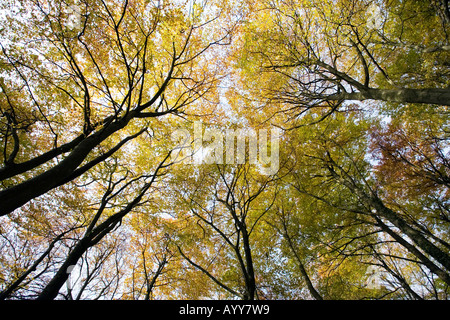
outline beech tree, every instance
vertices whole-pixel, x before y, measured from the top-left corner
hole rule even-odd
[[[307,3],[302,1],[263,1],[245,29],[245,36],[242,41],[243,49],[235,54],[246,78],[243,88],[253,93],[267,105],[277,104],[278,108],[268,110],[273,114],[282,113],[290,119],[298,119],[309,109],[315,107],[324,110],[323,117],[339,109],[345,109],[346,101],[374,100],[399,103],[418,103],[448,106],[450,99],[448,87],[448,69],[449,49],[448,36],[449,24],[439,19],[442,10],[428,1],[311,1]]]
[[[29,231],[31,227],[21,220],[35,219],[37,212],[51,228],[62,221],[68,221],[70,229],[66,233],[81,229],[85,232],[74,236],[79,240],[69,243],[69,252],[57,254],[65,260],[38,295],[40,299],[54,299],[68,277],[67,268],[74,265],[122,222],[123,218],[138,207],[154,181],[169,164],[170,146],[159,142],[178,118],[188,116],[187,107],[191,106],[191,115],[207,114],[215,105],[215,87],[220,76],[221,65],[207,65],[205,58],[216,46],[228,44],[233,22],[229,20],[217,29],[216,21],[226,17],[227,6],[212,5],[206,12],[202,6],[191,2],[185,11],[171,3],[118,2],[102,1],[65,2],[25,1],[10,7],[4,3],[7,19],[2,20],[2,133],[2,147],[3,165],[1,172],[2,184],[0,213],[5,216],[13,214],[11,224]],[[61,236],[57,235],[26,272],[17,274],[18,279],[6,286],[3,297],[9,296],[46,259]],[[68,189],[72,196],[68,218],[59,221],[51,213]],[[218,31],[206,36],[201,31],[206,28],[210,31]],[[200,99],[204,102],[200,111],[195,105]],[[165,123],[150,120],[164,116]],[[12,251],[21,243],[10,242]],[[148,161],[161,162],[159,166],[150,165]],[[96,201],[97,208],[93,212],[91,203]],[[49,261],[54,268],[59,263]],[[53,197],[55,204],[47,203]]]
[[[450,288],[449,117],[450,90],[449,1],[425,0],[350,0],[154,1],[132,0],[19,0],[0,3],[0,299],[76,300],[99,299],[159,300],[164,299],[324,299],[449,299]]]
[[[356,234],[345,233],[341,241],[337,241],[332,245],[339,254],[338,256],[359,255],[361,251],[370,248],[369,257],[381,258],[385,255],[377,250],[381,242],[387,248],[385,236],[388,236],[387,244],[394,241],[415,258],[413,262],[423,265],[448,285],[449,278],[448,259],[448,234],[429,227],[427,223],[439,218],[439,209],[427,212],[423,210],[416,194],[412,197],[403,197],[404,203],[393,199],[388,191],[392,186],[388,187],[380,181],[374,178],[371,166],[364,158],[369,138],[351,132],[367,125],[361,122],[355,126],[353,118],[347,115],[347,119],[343,120],[346,126],[336,126],[337,116],[323,123],[323,129],[313,132],[303,133],[299,139],[307,138],[298,153],[301,165],[293,171],[293,187],[300,193],[323,202],[328,206],[342,211],[347,221],[335,230],[346,229],[357,226]],[[424,175],[420,184],[415,184],[416,191],[418,185],[426,188],[425,181],[430,178]],[[365,238],[363,245],[353,248],[354,242],[358,243]],[[376,172],[385,178],[382,172]],[[408,187],[402,186],[403,191]],[[385,161],[391,161],[388,157]],[[313,145],[308,147],[309,142]]]
[[[228,264],[230,269],[223,269],[219,262],[214,262],[217,253],[213,251],[211,258],[203,252],[194,251],[196,258],[192,257],[192,250],[186,249],[183,242],[176,244],[180,255],[191,265],[209,277],[213,282],[233,296],[239,297],[245,300],[253,300],[259,297],[257,279],[258,270],[253,247],[257,238],[253,239],[263,218],[270,210],[275,200],[277,190],[270,190],[270,186],[274,183],[276,178],[272,176],[265,177],[260,175],[247,165],[239,165],[234,168],[230,168],[225,165],[211,165],[204,171],[199,173],[195,180],[187,180],[188,185],[175,192],[179,193],[180,214],[185,207],[187,217],[180,216],[179,219],[187,219],[192,220],[192,228],[197,224],[205,234],[210,235],[202,245],[202,237],[198,235],[198,246],[214,246],[219,252],[223,251],[223,264]],[[204,195],[205,191],[202,185],[208,180],[208,187],[212,187],[210,195]],[[213,264],[212,270],[206,266]],[[266,198],[261,202],[262,197]],[[208,259],[213,259],[209,263]],[[184,239],[183,235],[180,240]]]
[[[0,175],[6,188],[0,192],[0,215],[5,215],[43,194],[82,175],[94,166],[108,158],[128,142],[143,134],[149,127],[148,120],[170,114],[181,114],[186,111],[186,107],[207,94],[211,89],[215,80],[213,68],[193,67],[211,46],[227,42],[229,32],[225,31],[213,41],[201,39],[199,33],[203,23],[195,13],[186,18],[181,11],[171,4],[130,2],[90,1],[78,4],[75,16],[79,24],[70,30],[64,10],[76,5],[59,1],[55,8],[52,3],[31,1],[22,3],[16,10],[30,10],[32,16],[25,22],[16,18],[2,29],[9,41],[2,45],[3,57],[2,68],[10,75],[2,78],[3,143],[3,165]],[[46,136],[46,145],[35,150],[21,151],[24,143],[41,144],[37,141],[29,141],[32,134],[38,134],[42,140]],[[117,133],[127,127],[133,126],[136,130],[118,139]],[[20,33],[23,28],[29,29],[26,34]],[[41,86],[44,92],[34,92]],[[175,89],[177,81],[181,86]],[[114,135],[117,141],[110,141]],[[109,147],[103,144],[109,140]],[[102,146],[103,150],[95,152]]]

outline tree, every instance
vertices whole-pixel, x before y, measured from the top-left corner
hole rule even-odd
[[[323,300],[322,295],[318,292],[310,278],[300,255],[298,252],[298,247],[289,231],[289,215],[282,206],[279,209],[280,220],[281,224],[281,228],[277,228],[277,230],[287,242],[288,246],[292,253],[296,261],[299,270],[301,274],[312,297],[317,300]]]
[[[82,175],[94,166],[108,158],[127,143],[144,133],[149,126],[149,119],[171,114],[183,114],[188,106],[211,91],[215,81],[214,71],[204,66],[193,68],[210,47],[226,42],[229,31],[217,36],[218,40],[207,41],[198,33],[205,24],[198,14],[186,19],[180,10],[169,4],[157,3],[153,5],[126,1],[121,5],[106,1],[90,1],[79,4],[81,27],[76,30],[68,29],[63,10],[68,4],[59,1],[54,14],[53,8],[39,2],[27,2],[22,5],[33,10],[32,18],[25,21],[13,19],[13,29],[5,34],[8,39],[18,42],[20,26],[29,30],[23,41],[24,46],[3,45],[3,70],[11,72],[11,76],[2,79],[2,114],[6,121],[3,125],[3,167],[0,174],[6,188],[0,192],[0,215],[6,215],[35,198]],[[37,134],[42,138],[47,135],[49,149],[40,153],[20,152],[21,140],[30,141],[31,134]],[[111,144],[111,140],[127,127],[141,128]],[[111,146],[100,152],[96,152],[107,140]],[[37,94],[33,92],[37,87],[48,88]],[[111,11],[114,6],[122,8],[118,14]],[[71,114],[66,119],[62,114]],[[24,94],[16,94],[16,89]],[[62,126],[53,124],[62,122]]]
[[[447,1],[375,0],[210,1],[22,0],[0,4],[0,299],[130,299],[134,300],[167,299],[448,299],[450,282],[449,185],[450,178],[448,121],[449,89],[449,9]]]
[[[34,261],[32,265],[27,268],[18,278],[0,293],[0,300],[4,300],[11,296],[14,292],[16,290],[21,286],[22,286],[27,277],[38,268],[38,266],[42,263],[45,258],[47,258],[57,243],[68,233],[73,231],[75,229],[70,229],[60,234],[52,240],[45,251]]]
[[[133,300],[140,299],[149,300],[153,298],[158,287],[167,285],[172,279],[165,274],[170,272],[169,268],[174,262],[174,254],[169,247],[170,242],[170,238],[168,234],[160,234],[162,229],[160,220],[153,217],[144,217],[135,217],[136,221],[133,221],[132,225],[136,229],[136,233],[132,233],[133,245],[129,250],[133,250],[139,253],[135,260],[130,267],[132,271],[129,281],[131,282],[131,292],[126,294],[131,296]]]
[[[219,286],[234,296],[238,296],[245,300],[253,300],[258,296],[256,278],[257,278],[254,259],[255,252],[252,248],[255,240],[250,239],[257,229],[260,221],[271,208],[276,195],[267,190],[275,180],[274,176],[262,177],[247,165],[238,165],[233,168],[229,168],[225,165],[210,165],[206,170],[200,173],[194,184],[194,189],[179,190],[180,200],[183,208],[187,208],[188,219],[197,224],[202,229],[204,233],[210,235],[209,240],[205,245],[215,248],[222,248],[225,261],[231,259],[233,266],[231,270],[222,270],[220,264],[214,263],[213,272],[196,261],[178,244],[179,253],[193,266],[205,274]],[[205,180],[211,183],[213,190],[212,194],[205,196],[202,186]],[[263,197],[269,197],[261,204],[256,204]],[[216,259],[212,257],[212,261],[208,263],[207,260],[201,264],[210,264]]]
[[[119,187],[120,182],[122,182],[123,178],[113,181],[113,171],[108,186],[102,198],[99,208],[89,224],[82,238],[80,239],[69,253],[65,261],[60,267],[52,279],[45,287],[37,298],[41,300],[50,299],[54,299],[62,286],[68,278],[68,271],[69,267],[74,266],[84,253],[91,247],[95,245],[100,241],[118,225],[126,215],[130,213],[136,206],[140,205],[143,198],[156,179],[161,174],[160,170],[162,170],[167,166],[166,161],[170,156],[170,152],[158,166],[153,174],[136,178]],[[115,212],[109,215],[104,221],[100,223],[100,218],[109,205],[112,200],[125,189],[129,188],[132,184],[142,179],[144,182],[137,193],[133,200]],[[115,191],[116,187],[120,190]]]
[[[374,100],[401,103],[420,103],[436,105],[448,105],[450,100],[448,85],[448,23],[441,24],[436,11],[429,1],[342,1],[320,1],[262,2],[245,29],[242,43],[243,49],[236,53],[236,58],[243,71],[245,82],[243,86],[254,99],[266,102],[267,113],[290,119],[292,127],[310,107],[323,110],[322,117],[347,106],[346,101]]]
[[[19,228],[32,229],[30,234],[45,233],[40,229],[59,221],[52,214],[53,206],[58,207],[58,203],[46,202],[50,199],[64,199],[63,192],[69,190],[74,206],[61,221],[74,219],[67,232],[82,229],[84,233],[76,233],[73,241],[67,241],[69,248],[67,255],[58,251],[57,259],[63,258],[62,264],[48,256],[54,246],[53,240],[43,254],[5,291],[8,295],[48,257],[49,261],[46,267],[34,280],[42,279],[39,299],[55,298],[68,276],[67,269],[78,261],[84,261],[87,267],[91,261],[87,254],[122,222],[123,218],[139,206],[161,169],[166,169],[170,148],[159,140],[178,120],[168,115],[186,116],[189,105],[193,114],[198,114],[195,104],[202,99],[204,112],[214,105],[215,84],[220,75],[220,66],[207,65],[204,56],[217,45],[227,44],[233,22],[229,20],[209,36],[201,33],[204,28],[214,29],[213,22],[225,16],[226,7],[213,4],[206,12],[201,6],[193,4],[188,15],[171,3],[155,3],[127,2],[119,4],[109,1],[87,1],[80,3],[57,1],[55,5],[38,1],[28,1],[9,9],[9,19],[3,21],[2,36],[8,40],[2,41],[2,70],[10,72],[8,76],[2,76],[2,152],[4,166],[0,169],[4,190],[0,191],[1,214],[10,216]],[[79,25],[74,27],[66,13],[75,6]],[[49,266],[58,268],[47,284],[42,275],[49,272]],[[43,218],[31,228],[27,220],[38,215]],[[93,278],[89,271],[79,297]],[[164,159],[160,165],[149,169],[148,160],[160,161]],[[12,251],[20,247],[20,242],[10,242]],[[96,211],[90,205],[99,193]],[[164,123],[150,120],[162,116],[167,119]],[[98,266],[94,260],[96,271],[111,254],[107,254]],[[25,20],[19,16],[30,12],[31,16]],[[111,10],[114,6],[122,8],[117,14]],[[27,250],[30,243],[27,238],[23,245]],[[154,140],[150,145],[146,135]],[[10,15],[16,9],[18,16]],[[134,151],[135,158],[128,157]]]
[[[437,230],[433,231],[424,226],[425,213],[420,210],[415,218],[407,208],[415,206],[415,199],[410,199],[404,204],[392,203],[384,195],[382,186],[374,179],[369,165],[364,158],[367,146],[367,141],[363,133],[356,134],[363,123],[355,125],[352,118],[347,116],[344,121],[346,126],[336,125],[340,122],[335,119],[323,123],[324,129],[320,129],[315,133],[308,133],[308,140],[299,152],[302,165],[297,170],[293,170],[293,185],[297,191],[326,203],[327,205],[357,215],[350,219],[350,226],[358,226],[357,234],[352,236],[346,234],[343,239],[347,238],[344,243],[336,242],[337,247],[346,256],[348,250],[352,255],[362,249],[368,248],[376,248],[381,243],[385,246],[385,237],[389,235],[388,242],[392,239],[404,248],[420,262],[416,262],[424,265],[444,282],[448,284],[449,279],[448,266],[447,235]],[[360,247],[356,247],[355,251],[349,250],[349,244],[363,238],[370,241]],[[385,234],[382,238],[369,239],[374,235]],[[376,251],[375,257],[381,257],[382,253]],[[308,150],[307,146],[310,142],[314,147]],[[336,195],[336,189],[340,195]]]

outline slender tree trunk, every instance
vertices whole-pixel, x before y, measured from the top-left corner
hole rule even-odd
[[[246,285],[247,295],[246,299],[251,300],[255,300],[256,287],[256,283],[252,258],[249,237],[248,233],[246,229],[245,223],[244,222],[242,228],[243,240],[244,252],[246,263],[245,269]]]
[[[287,228],[283,223],[284,231],[285,231],[284,236],[287,241],[289,246],[295,257],[297,261],[300,272],[302,275],[306,283],[308,289],[312,296],[317,300],[323,300],[323,298],[320,294],[314,287],[306,270],[292,242],[291,238],[287,232]]]
[[[347,180],[339,175],[334,169],[330,168],[330,171],[335,178],[342,184],[348,188],[362,200],[366,204],[370,207],[374,208],[376,210],[372,214],[373,216],[377,216],[385,218],[406,235],[421,249],[432,257],[449,271],[450,271],[450,255],[442,250],[430,241],[419,231],[410,226],[401,216],[392,210],[385,206],[381,199],[377,196],[373,194],[369,194],[365,191],[356,185],[353,181]]]
[[[181,249],[180,246],[177,245],[178,250],[182,257],[187,261],[193,266],[198,269],[206,275],[211,279],[218,285],[235,296],[242,297],[242,295],[236,291],[235,291],[220,281],[205,269],[199,265],[194,262],[185,255]]]
[[[167,262],[166,258],[162,258],[164,259],[159,263],[158,268],[152,278],[150,282],[147,275],[146,276],[147,288],[145,298],[144,296],[144,300],[150,300],[150,295],[153,290],[154,287],[157,279],[161,274]]]
[[[6,289],[4,291],[0,292],[0,300],[3,300],[9,297],[20,285],[27,277],[30,274],[34,271],[35,271],[38,266],[50,253],[54,246],[62,237],[67,232],[64,232],[54,239],[50,244],[46,251],[35,261],[31,267],[27,270],[13,283]]]
[[[137,196],[121,210],[109,217],[104,221],[95,227],[95,226],[107,203],[107,200],[103,199],[99,209],[86,231],[83,237],[70,252],[63,264],[52,279],[43,290],[38,297],[38,300],[47,300],[56,298],[57,295],[60,289],[68,278],[68,268],[73,265],[75,265],[85,252],[89,248],[95,245],[111,232],[120,221],[125,216],[134,208],[139,204],[143,197],[155,180],[158,175],[158,172],[163,168],[164,164],[171,155],[170,151],[158,166],[155,171],[151,180],[144,185]]]
[[[82,141],[85,139],[85,135],[80,135],[71,141],[67,143],[29,160],[21,163],[11,163],[0,168],[0,181],[7,179],[19,174],[26,172],[35,168],[49,161],[54,158],[71,150]]]
[[[388,234],[411,253],[419,259],[429,270],[435,274],[442,280],[447,284],[450,285],[450,275],[439,267],[429,259],[419,250],[413,245],[404,239],[385,224],[381,221],[378,217],[374,216],[375,219],[382,230]]]
[[[347,179],[341,176],[331,167],[329,167],[330,172],[339,182],[350,190],[359,197],[359,199],[369,207],[375,208],[371,214],[378,222],[382,226],[383,224],[380,218],[386,219],[412,240],[414,242],[415,246],[411,245],[408,241],[403,241],[403,245],[421,260],[424,258],[428,259],[418,250],[414,247],[416,246],[436,260],[439,263],[447,270],[446,272],[437,267],[430,270],[436,273],[440,278],[446,282],[449,281],[448,271],[450,270],[450,255],[442,250],[429,240],[419,231],[412,227],[398,214],[389,208],[385,206],[381,199],[375,194],[368,193],[362,188],[357,185],[352,179],[345,175]],[[395,239],[395,232],[387,228],[388,233],[392,235]],[[333,166],[337,166],[335,162],[330,158],[329,160]]]
[[[405,290],[409,296],[416,300],[423,300],[423,298],[416,293],[409,285],[403,276],[399,274],[390,268],[387,263],[383,260],[379,253],[372,247],[371,247],[374,253],[374,254],[383,266],[385,270],[386,270],[399,281],[401,285]]]

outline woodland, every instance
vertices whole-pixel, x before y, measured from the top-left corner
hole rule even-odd
[[[0,300],[204,300],[381,300],[449,300],[450,291],[450,4],[448,0],[28,0],[6,0],[0,3]],[[269,164],[244,161],[186,162],[200,151],[186,152],[172,134],[181,130],[193,132],[194,123],[201,123],[203,130],[238,130],[242,132],[281,132],[276,144],[267,137],[269,153],[278,157],[277,171],[264,171]],[[202,141],[204,150],[214,139]]]

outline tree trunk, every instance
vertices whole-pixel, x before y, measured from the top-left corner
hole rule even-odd
[[[161,163],[158,166],[155,171],[151,180],[144,185],[137,196],[122,209],[109,217],[97,226],[95,226],[107,203],[107,200],[101,204],[99,210],[87,229],[83,237],[70,252],[68,256],[63,264],[52,279],[43,290],[38,297],[38,300],[45,300],[54,299],[57,295],[60,289],[68,278],[68,274],[67,271],[70,266],[75,265],[86,251],[86,250],[95,245],[111,232],[120,221],[126,215],[139,204],[145,194],[154,182],[165,162],[171,155],[170,151]]]
[[[291,250],[293,252],[296,259],[297,260],[299,269],[306,283],[308,289],[312,296],[317,300],[323,300],[323,298],[320,294],[314,287],[304,266],[294,246],[290,237],[287,232],[287,229],[285,225],[283,225],[285,233],[284,234],[285,239],[286,239]]]
[[[388,233],[391,237],[404,247],[411,253],[419,259],[429,270],[435,274],[446,283],[450,286],[450,275],[440,268],[429,259],[419,250],[413,245],[404,239],[385,224],[377,217],[375,215],[374,217],[377,222],[378,226],[380,226],[384,232]]]
[[[164,268],[167,263],[167,261],[165,257],[164,257],[162,261],[159,263],[158,268],[152,278],[151,281],[149,281],[147,273],[146,276],[147,288],[144,300],[150,300],[150,295],[155,285],[157,278],[161,275]]]
[[[420,232],[408,225],[406,221],[402,219],[399,215],[390,209],[384,206],[380,199],[373,199],[370,204],[376,209],[378,214],[391,222],[395,226],[405,234],[421,249],[432,257],[443,266],[448,270],[450,270],[450,256],[435,245],[423,236]]]
[[[329,100],[377,100],[390,102],[407,103],[420,103],[450,106],[450,89],[431,88],[429,89],[373,89],[369,88],[360,92],[346,93],[341,93],[329,96]]]
[[[32,199],[44,194],[50,190],[60,185],[66,178],[72,174],[94,148],[114,133],[123,128],[131,119],[130,115],[128,117],[121,120],[110,125],[88,137],[77,145],[66,158],[50,169],[26,181],[14,186],[0,192],[0,216],[5,215],[20,207]]]
[[[245,271],[246,287],[247,295],[245,298],[248,300],[254,300],[256,291],[256,283],[253,264],[249,239],[249,235],[247,231],[245,223],[242,223],[242,232],[244,252],[246,263]]]
[[[64,284],[67,280],[69,275],[68,271],[70,266],[76,265],[78,261],[86,251],[89,247],[89,239],[84,238],[76,244],[74,248],[69,254],[67,258],[52,279],[46,286],[40,294],[36,300],[52,300],[56,298],[58,294],[60,289]]]
[[[419,231],[409,225],[400,215],[384,205],[383,201],[375,194],[368,192],[359,186],[344,172],[345,178],[339,175],[334,169],[335,168],[329,166],[328,168],[333,177],[355,194],[366,206],[375,209],[369,214],[382,226],[381,217],[387,220],[413,241],[415,245],[433,258],[447,270],[442,278],[442,273],[435,273],[447,282],[449,280],[448,271],[450,271],[450,255],[442,250],[429,240]],[[421,260],[423,260],[420,251],[406,241],[402,244]],[[338,167],[336,163],[330,158],[329,161],[332,165]],[[395,233],[391,230],[387,232],[395,238]]]

